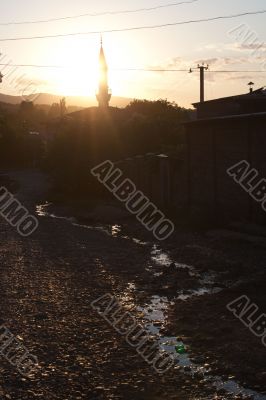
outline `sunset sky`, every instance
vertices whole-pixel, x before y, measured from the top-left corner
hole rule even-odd
[[[114,71],[119,68],[189,69],[201,61],[208,61],[212,70],[262,70],[262,63],[266,61],[266,30],[265,26],[266,14],[224,20],[138,31],[107,33],[103,34],[104,47],[110,70],[110,87],[115,96],[155,99],[166,98],[183,106],[188,106],[199,99],[199,75],[197,71],[192,74],[185,72],[148,72]],[[1,63],[51,65],[58,65],[64,68],[32,68],[20,67],[13,73],[13,77],[21,77],[25,85],[33,81],[40,92],[52,93],[66,96],[71,95],[94,96],[97,85],[97,65],[99,49],[100,34],[44,39],[0,42],[0,50],[3,55]],[[127,14],[92,17],[84,17],[55,22],[23,25],[0,25],[0,39],[7,38],[35,36],[106,30],[169,23],[266,9],[265,0],[222,0],[199,0],[192,3],[150,11]],[[166,4],[168,0],[118,0],[91,2],[84,0],[77,0],[70,2],[63,0],[23,0],[8,0],[1,11],[0,23],[39,20],[88,13],[127,10]],[[266,84],[266,73],[210,73],[206,73],[206,99],[242,93],[248,90],[247,83],[252,80],[257,88]],[[257,35],[257,44],[261,43],[260,50],[253,54],[250,46],[245,45],[227,32],[245,22]],[[12,78],[3,81],[0,87],[1,93],[19,95],[22,87],[16,88]],[[12,68],[0,66],[4,75]]]

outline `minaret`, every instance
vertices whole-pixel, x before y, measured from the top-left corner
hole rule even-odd
[[[101,45],[99,59],[99,90],[97,95],[96,95],[99,105],[100,108],[106,108],[109,106],[109,102],[111,98],[111,94],[108,85],[108,68],[102,44],[102,37],[101,40]]]

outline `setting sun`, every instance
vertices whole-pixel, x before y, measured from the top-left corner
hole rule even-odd
[[[98,90],[99,83],[103,78],[99,63],[100,41],[100,36],[91,40],[80,39],[75,41],[75,47],[70,39],[69,43],[61,46],[59,52],[57,48],[49,54],[49,58],[53,60],[53,64],[58,65],[60,68],[51,68],[46,71],[46,80],[55,92],[67,96],[95,96]],[[123,84],[119,67],[127,65],[128,57],[126,53],[121,53],[116,43],[103,38],[103,43],[105,55],[108,66],[108,84],[113,93],[120,96],[123,92]],[[127,85],[127,81],[123,83]]]

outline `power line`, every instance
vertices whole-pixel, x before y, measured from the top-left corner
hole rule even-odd
[[[57,65],[44,65],[28,64],[9,64],[0,63],[0,66],[13,67],[24,67],[41,68],[66,68],[68,67]]]
[[[213,73],[211,72],[218,73],[266,73],[266,70],[218,70],[214,71],[210,70],[206,72],[209,73]]]
[[[189,68],[185,69],[163,69],[153,68],[155,69],[149,68],[109,68],[109,70],[116,71],[129,71],[144,72],[184,72],[188,73],[189,72]],[[8,64],[0,63],[0,66],[17,67],[41,68],[57,68],[62,69],[60,68],[66,69],[77,68],[74,66],[52,65],[27,64]],[[207,73],[266,73],[266,70],[208,70]]]
[[[149,29],[153,29],[174,26],[190,24],[196,23],[207,22],[218,20],[230,19],[245,16],[252,15],[265,14],[266,10],[261,10],[259,11],[247,12],[236,14],[229,15],[225,16],[219,16],[195,20],[181,21],[172,23],[168,23],[156,25],[134,27],[105,30],[98,31],[80,32],[71,33],[39,36],[24,37],[6,38],[0,39],[0,42],[9,41],[31,40],[36,39],[55,38],[75,36],[96,34],[122,32]]]
[[[115,69],[113,70],[130,71],[134,71],[157,72],[185,72],[190,73],[189,68],[187,69],[144,69],[146,68],[134,69],[129,68],[125,69],[122,69],[118,68],[120,69]],[[210,70],[212,69],[205,71],[208,73],[266,73],[266,70]]]
[[[115,69],[110,68],[110,70],[119,71],[126,71],[149,72],[188,72],[188,69],[160,69],[142,68],[113,68]]]
[[[188,72],[188,69],[161,69],[141,68],[109,68],[109,70],[122,71],[126,71],[155,72]],[[76,69],[76,66],[72,66],[54,65],[49,65],[29,64],[8,64],[0,63],[0,66],[17,67],[41,68],[63,68],[70,69],[75,67]]]
[[[23,21],[0,22],[0,26],[17,25],[35,24],[52,22],[64,20],[75,19],[83,17],[95,17],[109,15],[114,15],[134,13],[142,12],[147,11],[151,11],[159,9],[173,7],[185,4],[188,4],[193,3],[198,1],[200,0],[192,0],[188,1],[184,1],[172,3],[170,3],[163,5],[159,5],[151,7],[146,8],[142,8],[127,10],[109,11],[94,13],[88,13],[71,16],[60,17],[41,20]]]

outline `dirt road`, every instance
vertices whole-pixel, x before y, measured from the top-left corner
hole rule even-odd
[[[0,279],[1,291],[0,316],[2,323],[10,329],[39,360],[39,367],[35,376],[30,379],[21,376],[15,367],[2,357],[0,367],[0,398],[16,400],[41,399],[49,400],[108,399],[214,399],[248,398],[248,393],[241,395],[242,387],[236,387],[235,379],[262,394],[256,394],[258,400],[266,398],[262,393],[266,389],[265,364],[266,353],[259,340],[229,314],[225,307],[227,302],[234,299],[244,286],[247,292],[263,305],[264,300],[257,297],[258,288],[265,284],[265,274],[261,273],[266,247],[259,246],[259,253],[253,254],[254,244],[241,243],[227,238],[222,242],[213,236],[185,232],[178,233],[163,247],[132,221],[119,225],[97,224],[87,227],[73,220],[51,217],[48,212],[39,213],[39,227],[29,238],[23,238],[4,219],[0,218],[0,254],[1,262]],[[175,356],[175,366],[160,376],[91,306],[91,302],[107,293],[113,294],[152,334],[160,336],[173,353],[170,340],[184,341],[188,355]],[[16,196],[33,213],[37,206],[45,203],[48,185],[45,176],[37,172],[24,171],[7,174],[19,184]],[[251,273],[261,277],[252,288],[245,278]],[[241,274],[242,284],[234,286]],[[223,387],[221,381],[227,381],[227,386]],[[244,346],[250,346],[243,355]],[[238,365],[246,362],[250,365]]]

